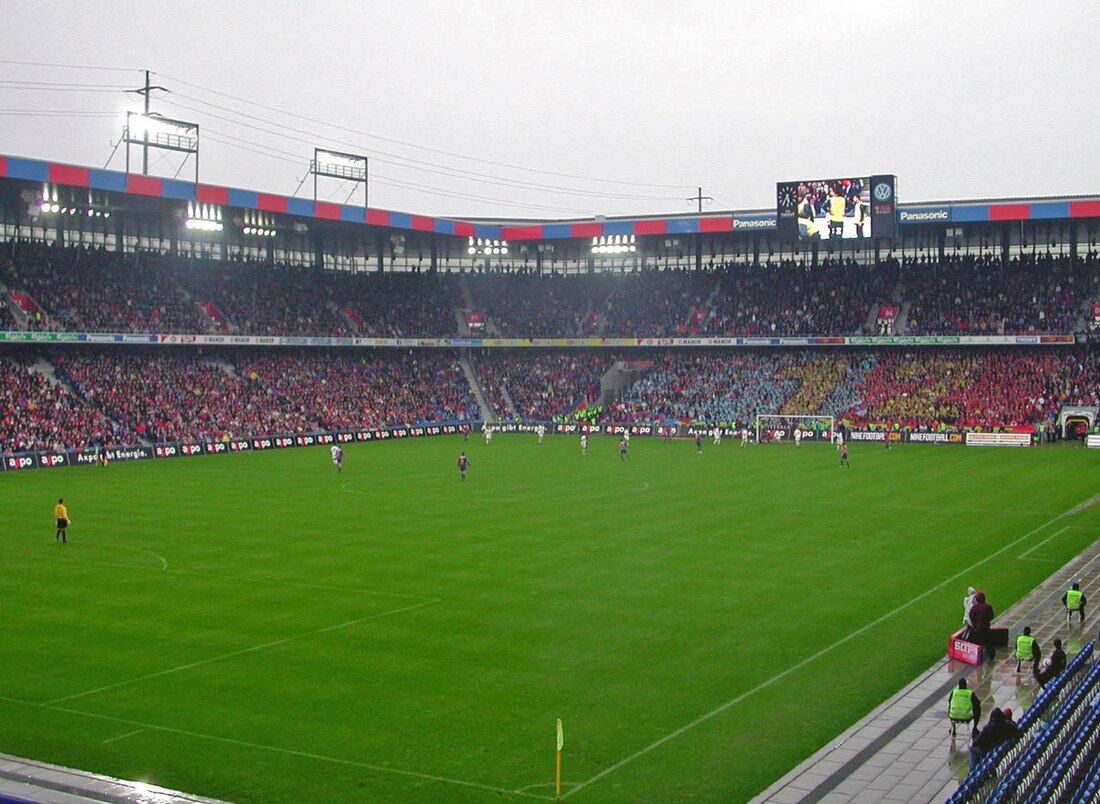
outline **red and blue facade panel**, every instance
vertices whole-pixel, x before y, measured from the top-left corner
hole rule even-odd
[[[643,220],[635,222],[634,233],[639,236],[654,235],[663,235],[668,233],[668,220]]]
[[[283,196],[188,182],[0,155],[0,177],[154,197],[192,201],[325,220],[334,220],[462,237],[515,240],[585,239],[602,236],[626,235],[647,236],[729,232],[735,230],[733,217],[678,218],[498,226],[325,203]],[[951,223],[960,223],[1100,217],[1100,200],[1081,200],[1002,204],[954,204],[949,206]]]
[[[199,184],[196,189],[196,202],[203,203],[221,205],[228,205],[229,202],[228,197],[229,192],[227,188],[209,185],[203,185]]]
[[[283,214],[287,214],[287,198],[282,196],[272,195],[259,193],[257,196],[257,208],[261,211]]]
[[[299,217],[320,217],[316,212],[315,206],[313,202],[305,199],[300,199],[287,196],[286,201],[285,213],[291,215]]]
[[[517,226],[511,227],[507,226],[503,226],[501,230],[501,238],[505,240],[538,240],[543,239],[543,226]]]
[[[1071,218],[1086,217],[1100,217],[1100,201],[1081,201],[1079,202],[1070,202],[1069,206],[1070,208],[1069,214]]]
[[[340,205],[340,220],[344,222],[361,224],[365,222],[365,214],[366,210],[364,208],[342,205]]]
[[[126,190],[126,178],[125,174],[109,171],[93,169],[89,171],[89,187],[92,189],[114,192],[124,193]]]
[[[702,218],[698,220],[699,226],[700,233],[720,233],[731,232],[733,228],[733,221],[732,217],[721,217],[719,218]]]
[[[384,210],[367,209],[365,221],[368,225],[373,225],[387,227],[391,225],[390,220],[390,213]]]
[[[79,187],[88,187],[90,182],[88,169],[84,168],[60,164],[50,164],[48,167],[48,180],[53,183]]]
[[[339,220],[340,214],[339,205],[321,202],[318,202],[313,205],[313,217],[325,220]]]
[[[126,192],[130,194],[147,196],[152,197],[163,197],[163,186],[160,178],[143,175],[130,174],[126,176]]]
[[[41,162],[13,157],[7,157],[5,168],[5,176],[9,178],[41,182],[48,182],[48,164]]]

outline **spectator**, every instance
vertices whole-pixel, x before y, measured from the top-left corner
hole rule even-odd
[[[990,713],[990,717],[987,724],[973,741],[969,753],[969,765],[971,772],[979,765],[982,760],[1001,745],[1017,740],[1022,736],[1018,728],[1011,718],[1011,709],[1002,710],[995,708]]]
[[[976,589],[970,585],[967,590],[967,594],[963,602],[963,611],[964,609],[963,624],[965,630],[963,634],[963,639],[968,639],[970,630],[973,625],[970,618],[970,610],[975,600],[976,594]]]
[[[1033,673],[1037,682],[1044,687],[1052,680],[1056,678],[1064,672],[1067,666],[1067,657],[1064,651],[1061,639],[1055,639],[1053,643],[1054,646],[1050,656],[1044,661],[1033,665]]]
[[[986,602],[985,593],[980,591],[975,594],[974,602],[970,610],[970,615],[972,626],[969,641],[983,647],[983,658],[990,661],[995,659],[995,647],[991,642],[991,628],[993,619],[995,615],[992,606]]]

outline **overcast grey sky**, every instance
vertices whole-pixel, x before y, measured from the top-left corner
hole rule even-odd
[[[155,98],[153,110],[202,125],[201,181],[286,194],[293,194],[316,144],[372,156],[371,205],[427,214],[549,217],[691,210],[686,198],[700,185],[716,199],[711,209],[772,207],[776,180],[896,172],[902,201],[1100,192],[1096,103],[1100,80],[1100,3],[1090,0],[1036,3],[977,0],[792,2],[685,0],[518,0],[318,2],[183,2],[6,3],[0,28],[0,153],[103,167],[137,98],[115,88],[139,84],[142,67],[173,92]],[[329,182],[320,193],[342,203],[350,189]],[[21,61],[127,69],[72,69],[12,63]],[[171,176],[180,161],[172,155],[152,171]],[[109,166],[122,169],[121,151]]]

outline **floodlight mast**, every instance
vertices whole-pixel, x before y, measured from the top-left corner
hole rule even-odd
[[[366,156],[335,151],[328,149],[314,147],[314,159],[310,162],[310,172],[313,176],[314,191],[313,196],[314,203],[318,203],[318,177],[325,177],[354,182],[363,186],[364,210],[369,206],[369,161]]]
[[[199,125],[194,123],[165,117],[155,113],[145,114],[128,111],[123,135],[126,151],[125,170],[130,173],[130,145],[139,145],[145,149],[154,148],[186,154],[180,168],[185,164],[188,156],[195,156],[194,182],[198,184],[199,158]],[[140,122],[141,134],[135,134],[134,120]]]
[[[158,91],[169,92],[167,88],[159,85],[153,86],[150,82],[151,71],[144,70],[145,81],[144,86],[133,90],[128,91],[143,96],[144,104],[144,114],[147,118],[151,114],[150,105],[150,99],[152,91]],[[143,175],[148,175],[148,151],[149,145],[147,139],[143,144]]]

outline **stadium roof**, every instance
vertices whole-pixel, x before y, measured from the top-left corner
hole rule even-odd
[[[520,241],[587,238],[609,235],[686,235],[774,229],[775,210],[757,209],[699,213],[550,220],[518,219],[479,219],[461,220],[418,215],[413,213],[329,203],[242,189],[10,156],[0,155],[0,178],[91,189],[127,195],[216,205],[239,210],[253,210],[316,220],[349,223],[457,237],[493,238]],[[1100,218],[1100,195],[1085,195],[899,203],[899,224],[965,223]]]

